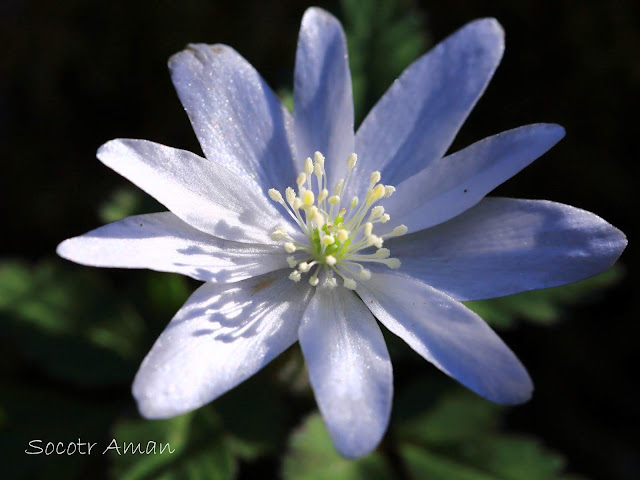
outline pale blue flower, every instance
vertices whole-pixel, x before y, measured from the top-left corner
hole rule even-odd
[[[391,361],[376,319],[438,368],[490,401],[511,404],[527,401],[533,389],[531,379],[514,354],[477,315],[460,303],[564,284],[588,277],[611,267],[626,245],[624,234],[592,213],[554,202],[483,197],[539,157],[564,136],[562,126],[536,123],[500,133],[445,157],[455,136],[491,78],[503,54],[503,30],[494,19],[482,19],[466,25],[412,64],[393,84],[354,134],[351,84],[344,33],[338,20],[316,7],[303,16],[296,58],[293,118],[250,64],[227,45],[193,45],[170,60],[171,77],[207,158],[143,140],[113,140],[100,148],[97,158],[164,204],[168,212],[130,217],[61,243],[57,253],[77,263],[105,267],[144,268],[184,274],[204,282],[168,325],[140,367],[132,388],[141,413],[150,419],[175,416],[207,404],[250,376],[299,340],[317,402],[336,448],[347,457],[359,457],[376,447],[388,426],[393,390]]]

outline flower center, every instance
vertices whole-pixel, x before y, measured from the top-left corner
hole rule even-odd
[[[304,171],[297,176],[298,193],[289,186],[285,192],[286,201],[278,190],[272,188],[268,192],[271,199],[282,205],[299,226],[306,238],[306,243],[295,241],[283,227],[276,228],[271,235],[272,240],[284,242],[284,248],[290,255],[287,259],[289,266],[294,269],[289,278],[298,283],[304,274],[310,273],[309,283],[315,287],[319,282],[319,274],[324,273],[330,286],[338,286],[337,277],[342,277],[343,287],[354,290],[357,284],[354,278],[367,281],[373,273],[362,264],[370,262],[383,264],[392,269],[399,268],[401,263],[397,258],[390,258],[390,250],[382,247],[384,240],[405,234],[408,227],[401,225],[380,236],[373,234],[374,225],[387,223],[391,218],[378,203],[381,199],[391,197],[396,187],[379,183],[381,179],[380,172],[374,171],[370,177],[369,187],[362,202],[354,195],[343,208],[342,196],[358,157],[354,152],[347,159],[347,173],[344,179],[339,179],[329,196],[327,176],[324,167],[325,157],[319,152],[315,152],[314,159],[308,158],[304,161]]]

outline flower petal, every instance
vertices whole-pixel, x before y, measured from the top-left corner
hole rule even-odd
[[[613,265],[628,243],[623,233],[593,213],[554,202],[500,198],[485,198],[476,206],[450,221],[408,236],[388,241],[388,246],[396,257],[402,259],[402,271],[415,277],[459,300],[474,300],[497,297],[535,289],[554,287],[587,278],[603,271]]]
[[[388,425],[393,390],[391,361],[382,334],[373,316],[353,292],[341,287],[331,288],[327,286],[322,286],[317,289],[304,315],[299,332],[299,339],[308,368],[311,382],[318,405],[337,450],[346,457],[351,458],[362,456],[375,448],[381,439]]]
[[[273,187],[281,190],[296,183],[292,165],[293,135],[291,117],[274,93],[253,67],[233,49],[225,45],[193,44],[170,59],[169,63],[172,79],[180,99],[188,115],[206,157],[224,166],[249,182],[255,182],[264,191]]]
[[[286,254],[280,247],[227,241],[206,234],[188,225],[170,212],[164,212],[129,217],[104,226],[77,237],[67,239],[58,246],[57,253],[66,259],[88,266],[127,268],[146,268],[159,271],[180,273],[199,280],[222,283],[234,282],[286,267]]]
[[[463,305],[439,291],[417,280],[396,274],[375,273],[369,281],[359,283],[357,291],[366,305],[389,330],[400,337],[418,353],[444,372],[480,395],[494,402],[509,404],[522,403],[530,398],[533,386],[528,373],[514,354],[479,316]]]
[[[103,163],[128,179],[156,199],[189,225],[212,235],[228,240],[252,243],[272,243],[269,234],[278,224],[286,222],[269,200],[226,168],[187,151],[180,150],[143,140],[118,139],[108,142],[99,149],[97,156]]]
[[[308,156],[313,157],[315,151],[321,151],[326,157],[325,167],[332,187],[334,183],[346,174],[346,162],[348,155],[354,152],[354,122],[353,101],[345,35],[339,21],[324,10],[317,8],[309,8],[303,16],[297,48],[294,81],[294,108],[297,160],[301,161]]]
[[[476,204],[489,192],[527,166],[546,152],[564,136],[564,130],[560,125],[546,124],[534,124],[503,132],[497,135],[489,137],[451,155],[434,161],[418,173],[398,185],[396,193],[385,202],[385,208],[395,223],[406,225],[411,233],[449,220]]]
[[[359,165],[360,172],[379,170],[385,183],[396,185],[445,154],[463,123],[486,87],[500,61],[504,49],[503,30],[495,19],[481,19],[468,24],[437,45],[432,50],[409,66],[393,84],[364,120],[356,135],[356,152],[363,158]],[[353,177],[360,182],[356,194],[367,188],[368,176],[361,174]]]
[[[295,284],[288,279],[285,270],[231,284],[205,284],[194,293],[171,321],[142,363],[134,381],[133,390],[141,414],[148,418],[167,418],[187,412],[208,403],[254,374],[296,341],[299,322],[309,300],[311,287],[303,282]]]

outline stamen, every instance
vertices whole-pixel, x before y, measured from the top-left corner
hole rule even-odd
[[[371,271],[359,262],[379,263],[393,269],[401,267],[400,259],[390,257],[390,250],[382,247],[385,239],[396,237],[408,232],[407,226],[401,225],[382,235],[373,233],[374,225],[387,223],[390,219],[383,206],[375,204],[383,198],[387,198],[395,192],[395,186],[380,184],[381,174],[377,171],[371,173],[369,187],[361,204],[357,196],[351,197],[347,218],[347,208],[341,208],[341,195],[345,192],[350,176],[356,165],[358,157],[354,152],[347,159],[347,175],[337,181],[330,197],[327,188],[329,182],[324,168],[325,158],[319,151],[305,159],[302,172],[296,178],[298,193],[291,187],[286,188],[284,198],[277,189],[268,189],[268,195],[273,201],[281,205],[299,226],[306,238],[303,242],[295,241],[283,226],[275,228],[271,234],[272,240],[281,242],[286,253],[304,252],[304,255],[288,255],[285,262],[293,269],[289,276],[292,281],[299,282],[304,274],[310,274],[309,285],[318,286],[323,273],[327,286],[334,287],[338,285],[336,275],[342,278],[342,286],[353,290],[357,287],[356,279],[367,281],[373,276]],[[372,247],[376,247],[375,253],[361,253]],[[314,174],[318,182],[311,182]]]

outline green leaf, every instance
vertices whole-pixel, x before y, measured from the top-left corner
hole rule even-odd
[[[210,407],[200,410],[167,420],[145,420],[141,419],[120,421],[114,429],[113,436],[108,445],[108,454],[112,462],[111,477],[121,480],[166,479],[203,479],[224,480],[234,478],[237,470],[237,463],[230,447],[224,438],[217,416]]]
[[[399,393],[396,408],[406,412],[394,422],[393,438],[397,440],[399,454],[410,477],[416,479],[432,478],[440,480],[560,480],[570,478],[562,476],[565,462],[561,455],[548,451],[534,438],[498,433],[497,428],[500,424],[506,408],[489,402],[460,387],[447,390],[440,389],[437,380],[435,387],[425,386],[428,382],[416,383]],[[423,408],[416,407],[421,399]]]
[[[349,47],[349,56],[353,87],[356,125],[360,123],[364,115],[408,65],[426,50],[428,42],[422,27],[424,14],[420,12],[413,1],[383,0],[342,0],[341,5],[344,19],[343,23]]]
[[[390,468],[383,456],[379,453],[375,452],[357,460],[346,460],[337,453],[332,443],[320,416],[312,413],[303,424],[291,437],[289,447],[284,459],[282,475],[285,480],[380,480],[393,478]]]
[[[122,188],[114,191],[106,201],[102,203],[98,210],[98,215],[101,221],[105,223],[113,222],[132,215],[162,211],[167,210],[155,200],[140,190],[129,188]]]
[[[82,385],[105,385],[127,382],[132,378],[141,355],[140,342],[144,329],[143,321],[129,304],[118,300],[116,293],[98,272],[87,269],[64,268],[56,262],[44,261],[32,267],[16,262],[7,262],[0,264],[0,311],[5,319],[5,327],[0,335],[18,346],[21,354],[33,362],[46,373],[60,379]]]
[[[561,319],[568,306],[593,301],[601,291],[614,285],[620,281],[624,275],[622,268],[617,265],[598,275],[582,281],[559,287],[537,290],[488,300],[465,302],[466,305],[477,313],[492,326],[501,327],[511,327],[521,320],[539,324],[552,324]]]
[[[482,399],[463,389],[457,388],[453,391],[445,391],[436,396],[437,400],[433,405],[429,406],[429,399],[434,397],[432,388],[427,387],[427,382],[420,382],[408,387],[399,397],[395,407],[401,411],[404,410],[406,416],[395,421],[396,435],[403,441],[438,447],[453,445],[480,438],[494,430],[499,421],[500,406]],[[422,408],[412,413],[412,407],[408,404],[419,401]]]

